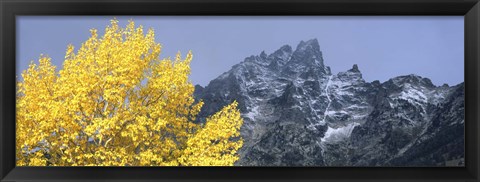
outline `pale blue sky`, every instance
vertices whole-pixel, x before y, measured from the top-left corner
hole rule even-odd
[[[366,81],[379,80],[383,82],[393,77],[411,73],[430,78],[436,86],[445,83],[454,85],[464,81],[464,16],[294,16],[266,16],[260,17],[246,16],[127,16],[115,16],[123,27],[130,18],[138,25],[142,25],[146,28],[153,28],[156,33],[156,40],[164,46],[160,57],[174,57],[178,50],[185,54],[189,50],[193,50],[194,58],[191,64],[192,72],[190,78],[194,84],[205,86],[210,81],[251,55],[258,55],[262,50],[269,54],[286,44],[291,45],[294,49],[301,40],[318,39],[326,65],[331,67],[333,73],[350,69],[352,65],[357,63]],[[67,44],[72,44],[77,48],[90,36],[89,29],[96,28],[101,35],[113,16],[17,16],[17,74],[28,67],[30,60],[37,60],[40,54],[49,55],[56,66],[61,67]]]

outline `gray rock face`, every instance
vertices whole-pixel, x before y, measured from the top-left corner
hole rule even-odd
[[[464,159],[464,113],[464,83],[451,87],[444,85],[437,88],[429,79],[414,75],[399,76],[382,83],[375,81],[370,83],[363,80],[359,67],[355,65],[349,70],[332,75],[329,67],[324,64],[318,41],[314,39],[299,44],[294,51],[288,44],[268,56],[264,51],[258,56],[251,56],[210,82],[205,88],[196,85],[195,98],[206,102],[199,115],[199,122],[203,122],[205,117],[214,113],[234,100],[238,100],[244,123],[240,131],[245,142],[240,152],[240,159],[235,165],[252,166],[430,166],[445,165],[447,161]]]

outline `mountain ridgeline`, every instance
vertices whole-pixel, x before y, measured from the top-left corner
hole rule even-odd
[[[357,65],[353,65],[351,69],[334,74],[325,65],[317,39],[306,41],[302,41],[295,49],[286,45],[269,55],[264,52],[257,56],[251,56],[210,82],[205,88],[197,85],[194,94],[197,100],[203,100],[205,104],[199,115],[198,122],[204,122],[205,118],[234,100],[238,101],[244,122],[240,132],[245,142],[240,151],[240,158],[235,164],[239,166],[464,166],[464,83],[453,86],[435,86],[429,79],[414,75],[399,76],[382,83],[378,81],[367,82],[362,78],[362,74]]]

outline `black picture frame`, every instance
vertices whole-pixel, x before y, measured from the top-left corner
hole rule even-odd
[[[480,4],[478,0],[102,0],[72,0],[68,1],[52,0],[0,0],[0,40],[1,44],[0,56],[0,181],[7,181],[346,181],[469,181],[479,181],[480,148],[480,127],[478,121],[480,110],[479,58],[480,54]],[[465,19],[465,152],[465,167],[423,167],[419,168],[405,167],[343,167],[339,168],[329,167],[15,167],[15,60],[16,34],[15,17],[22,15],[260,15],[363,15],[463,15]]]

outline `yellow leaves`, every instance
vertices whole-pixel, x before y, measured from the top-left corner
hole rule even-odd
[[[43,166],[48,164],[54,166],[122,166],[155,165],[167,166],[184,165],[232,165],[238,158],[237,151],[243,144],[239,136],[239,128],[243,124],[235,101],[208,119],[204,128],[194,122],[204,102],[196,102],[193,97],[194,87],[188,77],[190,73],[190,63],[193,57],[190,51],[183,60],[179,52],[174,59],[158,59],[162,46],[155,42],[155,35],[152,29],[145,34],[142,27],[136,27],[132,20],[125,28],[119,28],[117,19],[113,19],[110,26],[106,27],[104,35],[98,35],[96,29],[90,29],[91,37],[77,50],[71,45],[67,46],[63,68],[57,72],[55,66],[51,64],[50,58],[41,55],[37,65],[32,62],[22,74],[23,81],[17,81],[17,137],[16,149],[17,165]]]
[[[44,166],[46,165],[46,161],[47,161],[44,156],[41,152],[42,151],[37,151],[39,152],[35,152],[29,160],[28,165],[29,166]]]
[[[238,159],[238,154],[235,153],[243,144],[242,138],[238,138],[240,128],[243,123],[239,110],[237,108],[238,103],[235,100],[233,103],[224,107],[223,109],[207,119],[205,126],[198,131],[194,136],[187,141],[187,148],[180,159],[182,165],[193,165],[197,166],[212,165],[218,166],[231,165]]]
[[[97,30],[95,29],[90,29],[91,37],[93,38],[97,38]]]

